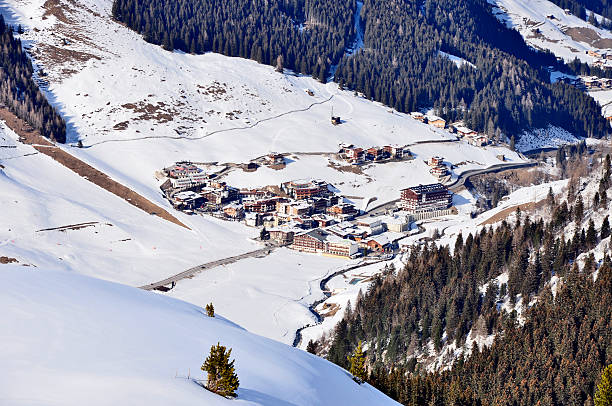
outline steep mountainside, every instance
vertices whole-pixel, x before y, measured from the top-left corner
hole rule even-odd
[[[475,234],[458,235],[452,252],[447,246],[428,245],[412,248],[404,268],[385,277],[378,277],[336,327],[330,347],[322,349],[329,359],[341,365],[346,365],[345,357],[361,339],[369,345],[368,359],[373,368],[371,382],[405,404],[418,404],[444,398],[443,405],[459,401],[468,404],[508,404],[529,405],[545,398],[549,405],[590,404],[596,380],[602,368],[612,361],[612,344],[610,333],[612,314],[610,242],[610,159],[608,154],[602,167],[595,167],[591,174],[571,181],[564,196],[548,195],[541,210],[546,219],[531,220],[517,212],[513,225],[504,221],[495,227],[480,226]],[[440,357],[449,372],[422,374],[427,369],[431,371]],[[417,373],[406,380],[402,372]],[[563,162],[562,153],[557,160]]]
[[[338,64],[334,79],[341,84],[362,92],[367,96],[403,112],[434,106],[438,114],[450,120],[464,119],[471,127],[499,137],[503,133],[509,137],[526,129],[557,125],[579,136],[600,137],[608,131],[596,102],[576,89],[562,84],[551,84],[543,66],[557,65],[553,56],[531,50],[516,31],[508,29],[493,16],[490,5],[485,0],[443,1],[365,1],[360,9],[360,26],[364,27],[363,48],[340,59],[337,46],[350,44],[355,33],[348,27],[352,20],[350,10],[357,12],[357,4],[338,3],[345,6],[345,11],[336,12],[339,6],[329,7],[326,21],[335,25],[341,39],[330,41],[329,36],[318,36],[319,28],[310,29],[311,25],[327,27],[307,6],[279,6],[278,10],[254,6],[255,16],[234,12],[249,6],[250,2],[224,2],[217,12],[233,16],[224,28],[219,23],[222,19],[211,10],[184,8],[182,13],[172,13],[172,9],[183,5],[181,1],[157,2],[146,8],[133,1],[114,0],[113,15],[155,43],[164,43],[166,47],[199,53],[211,50],[229,55],[246,56],[265,63],[277,65],[279,54],[292,68],[325,80],[330,66]],[[310,16],[304,30],[292,23],[292,13],[305,8],[300,14]],[[472,63],[460,68],[447,58],[440,57],[439,50],[460,57]],[[287,41],[282,42],[268,32],[270,25],[285,28]],[[328,47],[336,47],[336,52],[324,51],[320,44],[325,37]],[[228,28],[232,20],[239,28],[238,41],[234,30]],[[316,60],[317,64],[297,60],[301,53],[306,60]],[[271,40],[270,49],[259,43],[266,44]],[[283,15],[280,23],[276,18]]]

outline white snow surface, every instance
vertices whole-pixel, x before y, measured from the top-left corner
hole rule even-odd
[[[594,91],[589,91],[589,95],[595,99],[599,103],[602,108],[602,116],[607,117],[612,116],[612,90],[592,90]]]
[[[167,205],[158,192],[153,172],[177,160],[191,160],[197,162],[243,163],[271,152],[288,153],[292,152],[325,153],[337,152],[339,143],[350,143],[363,147],[392,144],[407,145],[423,141],[454,139],[449,133],[418,122],[407,115],[339,89],[336,83],[322,84],[306,76],[276,73],[273,68],[252,61],[215,54],[195,55],[164,51],[161,47],[146,43],[141,36],[110,19],[111,0],[78,0],[62,9],[68,23],[48,14],[43,21],[45,0],[3,0],[6,9],[17,12],[8,19],[29,29],[21,37],[25,45],[30,48],[35,62],[48,73],[47,95],[68,120],[69,141],[73,143],[81,139],[85,148],[64,148],[153,201]],[[292,163],[294,173],[318,177],[330,176],[326,164],[313,166],[306,159]],[[475,154],[481,167],[494,162],[498,149],[480,149],[461,142],[462,155]],[[54,59],[45,52],[52,46],[92,56],[80,58]],[[426,182],[434,181],[427,168],[407,166],[405,170]],[[454,145],[434,144],[423,148],[429,154],[439,148],[453,149]],[[345,122],[337,127],[330,123],[331,109]],[[357,183],[364,185],[372,181],[362,175]],[[71,40],[67,46],[61,43],[62,37]],[[469,160],[469,156],[458,156],[458,161]],[[312,90],[315,96],[308,96],[306,89]],[[267,184],[263,177],[257,184]],[[513,154],[504,149],[511,160]],[[345,194],[354,194],[350,187]]]
[[[184,270],[196,264],[239,254],[259,248],[250,238],[256,236],[258,231],[239,224],[201,216],[188,216],[174,211],[177,217],[191,227],[191,231],[146,213],[84,179],[45,155],[37,153],[32,147],[17,142],[13,132],[0,125],[0,145],[14,146],[16,148],[0,148],[0,163],[5,167],[0,169],[0,206],[2,210],[0,217],[0,255],[16,258],[21,263],[42,267],[67,270],[137,286],[161,279]],[[53,230],[46,229],[69,226],[82,223],[92,223],[82,228]]]
[[[357,385],[346,371],[318,357],[251,333],[222,317],[209,318],[200,307],[153,293],[74,274],[9,265],[0,271],[0,281],[7,288],[0,297],[0,305],[4,311],[3,321],[0,325],[0,337],[3,344],[0,349],[0,403],[5,406],[40,405],[112,405],[123,404],[170,405],[259,405],[274,406],[339,404],[362,405],[393,405],[398,404],[367,384]],[[211,347],[219,342],[230,348],[240,382],[236,400],[230,400],[209,392],[186,377],[205,380],[205,373],[199,369]]]
[[[69,144],[62,147],[167,210],[192,229],[187,230],[147,214],[94,185],[30,147],[17,143],[15,133],[0,128],[1,139],[17,148],[0,148],[0,207],[0,253],[39,268],[68,271],[135,286],[157,281],[196,265],[260,248],[252,239],[259,231],[240,224],[178,213],[162,198],[154,172],[178,160],[213,163],[244,163],[273,151],[289,154],[285,170],[262,167],[252,174],[233,169],[223,179],[234,187],[262,186],[310,176],[329,181],[358,206],[375,198],[378,204],[398,198],[400,188],[435,181],[424,161],[437,154],[453,165],[453,180],[461,172],[500,163],[496,156],[503,153],[510,163],[523,161],[520,155],[500,146],[478,148],[463,142],[419,143],[425,141],[446,141],[456,138],[447,132],[428,126],[382,105],[341,90],[334,83],[322,84],[306,76],[275,73],[273,68],[252,61],[212,54],[198,55],[164,51],[110,18],[111,0],[58,0],[61,16],[53,3],[42,0],[0,0],[0,9],[9,23],[22,25],[27,31],[20,36],[36,64],[48,74],[39,84],[67,120]],[[321,297],[319,280],[349,262],[279,249],[266,258],[252,258],[204,272],[180,283],[168,294],[201,305],[213,301],[222,313],[254,332],[290,344],[296,329],[314,320],[307,306]],[[329,164],[340,164],[330,157],[342,142],[364,147],[392,144],[409,145],[415,160],[364,166],[361,174],[336,170]],[[461,223],[474,204],[468,192],[454,196],[460,215],[444,223],[427,224],[428,231]],[[71,230],[40,230],[90,222],[88,227]],[[331,108],[344,122],[338,126],[330,125]],[[73,147],[80,139],[86,148]]]
[[[577,143],[581,140],[562,128],[550,125],[546,128],[537,129],[526,131],[522,134],[516,144],[516,149],[523,152],[541,148],[548,148],[552,147],[557,148],[564,145]]]
[[[459,68],[460,68],[465,65],[469,66],[473,68],[477,67],[472,63],[468,61],[463,58],[441,51],[438,51],[439,56],[447,58],[453,62]]]

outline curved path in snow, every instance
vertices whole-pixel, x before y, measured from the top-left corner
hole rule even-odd
[[[295,113],[307,111],[315,106],[327,103],[333,99],[335,95],[332,94],[330,97],[324,100],[312,103],[305,108],[290,110],[273,116],[258,120],[253,123],[248,125],[223,129],[213,131],[200,136],[193,137],[187,136],[147,136],[124,139],[111,139],[99,141],[88,145],[84,145],[83,148],[90,148],[102,144],[118,142],[127,142],[144,140],[155,139],[193,140],[199,140],[220,133],[250,129],[255,127],[261,123],[273,120]]]

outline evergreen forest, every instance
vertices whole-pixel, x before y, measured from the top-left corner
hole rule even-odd
[[[0,102],[4,104],[17,116],[27,122],[34,128],[40,131],[42,135],[55,141],[64,143],[66,139],[66,126],[64,120],[48,102],[34,81],[33,76],[33,67],[26,53],[22,48],[20,40],[14,37],[12,27],[6,24],[2,16],[0,14]]]
[[[576,186],[570,183],[567,199],[558,203],[550,192],[546,204],[551,216],[550,221],[534,221],[517,211],[515,225],[504,221],[496,228],[483,228],[479,233],[456,237],[454,248],[429,244],[412,247],[404,269],[384,271],[346,312],[327,343],[314,342],[310,347],[342,367],[349,368],[347,358],[362,341],[368,344],[367,358],[370,366],[369,382],[405,405],[592,405],[595,388],[600,372],[612,362],[612,263],[608,252],[600,262],[589,251],[601,242],[610,245],[610,225],[608,215],[598,225],[584,213],[608,205],[606,191],[610,186],[610,159],[608,154],[604,173],[599,180],[599,190],[593,202],[585,202],[575,194]],[[447,371],[429,372],[421,366],[428,353],[440,354],[445,345],[453,343],[458,347],[472,348],[470,356],[461,355]],[[491,346],[478,346],[474,337],[491,337],[495,337]],[[562,230],[573,222],[576,231],[564,238]],[[577,259],[583,253],[582,266],[578,268]],[[520,304],[521,314],[516,311],[515,304]],[[550,284],[558,278],[563,282]]]

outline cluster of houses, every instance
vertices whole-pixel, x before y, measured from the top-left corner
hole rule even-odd
[[[589,50],[585,52],[590,56],[596,59],[594,61],[591,65],[596,66],[603,68],[607,68],[612,67],[612,51],[608,50],[609,51],[595,50]]]
[[[575,78],[575,77],[562,76],[557,79],[558,83],[559,82],[575,86],[584,90],[607,89],[612,89],[612,79],[608,78],[602,78],[595,76],[583,76]],[[610,66],[612,68],[612,60]]]
[[[459,122],[453,123],[447,126],[446,120],[434,115],[428,115],[418,112],[409,113],[413,119],[441,129],[446,129],[450,132],[457,135],[459,137],[464,139],[469,143],[476,146],[481,147],[489,144],[489,138],[484,134],[479,133],[466,127],[463,122]]]
[[[400,211],[380,217],[359,217],[359,210],[336,194],[334,188],[326,182],[312,179],[285,182],[278,186],[255,189],[238,189],[228,185],[189,162],[179,162],[162,170],[164,178],[161,188],[167,198],[176,209],[189,213],[204,212],[228,220],[243,221],[249,226],[266,228],[266,233],[272,240],[296,250],[350,258],[361,255],[366,251],[385,253],[397,248],[397,241],[410,227],[410,223],[418,219],[447,214],[452,202],[452,194],[441,184],[415,186],[401,190]],[[434,161],[441,166],[443,158],[433,157]]]
[[[325,255],[353,258],[362,254],[367,251],[379,253],[392,252],[397,246],[398,234],[409,229],[410,222],[406,215],[394,215],[375,218],[368,217],[352,222],[347,221],[334,224],[324,228],[319,228],[298,232],[282,228],[270,230],[271,238],[283,238],[283,241],[291,243],[290,248],[303,252],[318,253]]]
[[[596,76],[590,76],[588,77],[581,77],[576,79],[571,83],[572,79],[565,78],[565,80],[561,79],[558,81],[563,81],[577,86],[581,86],[587,89],[608,89],[612,88],[612,79],[606,78],[600,78]]]
[[[380,253],[393,251],[397,246],[397,240],[402,238],[402,233],[408,230],[412,221],[444,215],[453,214],[452,203],[452,194],[443,184],[420,185],[401,190],[401,196],[399,206],[400,212],[382,216],[361,218],[354,221],[344,221],[327,226],[308,230],[295,230],[288,224],[270,230],[271,237],[277,241],[288,245],[293,249],[300,251],[352,258],[368,251]]]
[[[377,147],[363,148],[355,146],[351,144],[341,144],[338,155],[342,159],[349,163],[356,165],[368,162],[376,161],[377,162],[391,160],[396,160],[411,159],[412,157],[410,151],[407,147],[395,145],[388,145],[381,147]]]
[[[342,198],[335,194],[333,187],[326,182],[318,180],[291,181],[283,183],[279,186],[253,189],[239,189],[228,185],[189,162],[179,162],[162,170],[163,182],[160,187],[166,197],[176,209],[189,213],[204,212],[229,220],[239,221],[244,220],[247,225],[273,227],[287,223],[302,228],[314,228],[352,219],[358,212],[352,204],[344,202]]]

